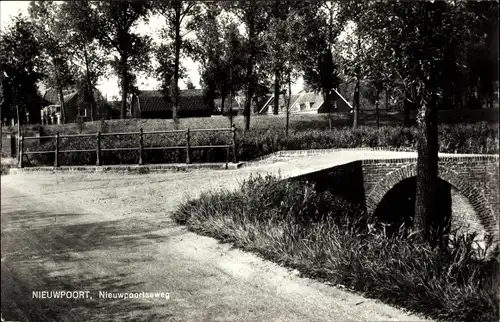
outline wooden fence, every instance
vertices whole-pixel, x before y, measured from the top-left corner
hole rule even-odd
[[[101,167],[101,152],[106,151],[126,151],[137,150],[138,154],[138,165],[144,165],[143,151],[148,150],[186,149],[186,163],[191,165],[191,149],[202,149],[221,148],[226,149],[226,168],[228,167],[231,151],[232,150],[233,163],[237,163],[236,152],[236,129],[234,125],[230,128],[204,129],[195,129],[177,130],[144,132],[142,128],[138,132],[106,133],[97,132],[96,134],[60,135],[58,131],[55,136],[49,136],[27,137],[21,136],[19,140],[19,167],[24,168],[24,155],[31,154],[43,154],[54,153],[54,167],[59,167],[59,153],[89,152],[95,152],[97,157],[96,160],[96,165]],[[186,146],[172,146],[144,147],[143,140],[143,136],[147,134],[177,134],[179,133],[185,133],[186,141]],[[228,132],[232,133],[232,140],[231,144],[221,145],[191,145],[191,134],[197,132]],[[139,144],[137,148],[101,148],[101,138],[104,136],[121,136],[124,135],[139,135]],[[60,139],[69,137],[95,137],[96,141],[96,145],[95,149],[68,150],[60,150]],[[55,139],[55,150],[45,151],[24,151],[24,140],[42,140],[44,139]]]

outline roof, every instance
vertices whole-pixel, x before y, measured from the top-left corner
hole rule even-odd
[[[310,111],[313,110],[318,110],[322,105],[324,101],[323,97],[318,93],[312,92],[307,92],[303,91],[298,94],[299,97],[296,100],[291,108],[295,108],[296,110],[298,106],[300,111],[300,104],[306,104],[306,109]],[[310,103],[314,103],[313,104],[310,108]]]
[[[48,89],[43,96],[44,101],[45,100],[49,103],[53,105],[58,105],[60,104],[58,91],[54,89]],[[64,102],[68,102],[70,100],[75,96],[76,92],[77,91],[71,90],[63,90],[63,94]]]
[[[60,105],[59,96],[57,90],[51,88],[51,89],[47,90],[44,95],[43,98],[45,100],[45,104],[48,105]],[[63,90],[63,95],[64,103],[66,104],[76,102],[79,92],[73,89],[69,89],[71,90]],[[99,90],[95,89],[94,90],[94,97],[98,100],[105,100],[105,99],[102,95]]]
[[[268,109],[273,108],[274,104],[274,95],[271,95],[266,102],[261,108],[258,113],[264,113],[268,112]],[[280,95],[279,98],[279,106],[285,106],[288,104],[287,99],[284,95]],[[296,101],[300,96],[299,94],[294,94],[296,95],[291,95],[290,100],[290,108],[293,106]]]
[[[153,90],[145,90],[140,92],[137,96],[139,100],[140,108],[142,112],[171,111],[173,106],[173,101],[167,101],[161,91]],[[194,110],[205,110],[209,108],[205,102],[202,89],[189,89],[187,90],[180,90],[179,95],[179,111]]]

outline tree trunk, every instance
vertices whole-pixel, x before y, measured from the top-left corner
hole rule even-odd
[[[230,91],[230,100],[229,111],[230,127],[234,126],[233,125],[233,115],[232,117],[233,111],[233,106],[232,108],[233,100],[233,93],[234,92]]]
[[[250,53],[247,64],[247,79],[248,83],[247,90],[246,100],[244,108],[245,128],[245,131],[249,131],[250,127],[251,105],[251,101],[253,97],[254,91],[255,79],[254,81],[253,69],[255,50],[254,45],[255,47],[255,5],[256,7],[255,1],[252,1],[250,11],[248,14],[248,23],[247,25],[248,29],[249,41]]]
[[[403,126],[405,127],[409,127],[410,125],[410,107],[411,103],[406,99],[405,98],[404,105],[404,113]]]
[[[332,114],[333,107],[331,103],[330,91],[323,90],[323,99],[324,103],[322,103],[326,106],[325,109],[327,112],[327,116],[329,124],[329,128],[331,132],[332,130]]]
[[[127,98],[128,90],[128,77],[125,71],[122,75],[121,90],[121,98],[120,117],[121,119],[125,119],[126,117]]]
[[[66,115],[65,111],[63,90],[62,87],[59,87],[58,89],[58,93],[60,105],[60,111],[61,119],[61,123],[66,123]]]
[[[403,104],[404,111],[404,115],[403,126],[408,128],[411,124],[410,115],[411,117],[411,110],[415,108],[416,106],[415,102],[411,101],[416,99],[416,86],[413,84],[411,87],[411,94],[406,91],[404,105]]]
[[[438,116],[436,103],[436,86],[430,86],[431,96],[428,104],[423,104],[419,109],[417,119],[418,135],[419,133],[417,149],[418,153],[417,162],[416,191],[415,204],[414,231],[426,240],[431,241],[435,233],[434,228],[432,224],[440,215],[437,210],[439,201],[437,191],[438,183]]]
[[[96,109],[96,104],[94,96],[92,80],[91,81],[90,68],[88,59],[88,55],[86,45],[84,48],[84,56],[86,68],[86,80],[89,96],[90,111],[91,117],[91,121],[94,121]]]
[[[253,82],[251,79],[248,85],[246,99],[244,109],[245,127],[245,131],[248,131],[250,128],[250,124],[251,106],[251,102],[253,95]],[[253,67],[252,63],[249,63],[249,65],[247,68],[247,75],[252,75],[253,73]]]
[[[379,101],[380,91],[378,87],[376,90],[375,111],[376,109],[376,124],[377,130],[380,126],[380,120],[379,105]]]
[[[179,97],[179,90],[178,86],[179,76],[180,52],[181,43],[180,30],[181,3],[178,3],[175,7],[175,51],[174,74],[174,102],[172,110],[172,116],[174,123],[175,129],[178,129],[178,119]]]
[[[360,100],[359,94],[360,88],[360,80],[358,76],[356,83],[355,89],[354,92],[353,105],[354,109],[353,122],[353,129],[356,129],[359,125],[359,120]]]
[[[288,77],[288,96],[286,114],[286,125],[285,132],[286,136],[288,136],[289,130],[289,123],[290,111],[291,93],[291,76],[289,72]]]
[[[20,162],[20,138],[21,134],[20,119],[19,105],[17,104],[16,104],[17,122],[17,149],[16,147],[17,153],[17,161]]]
[[[360,72],[359,65],[355,68],[357,68],[356,73],[356,84],[354,94],[354,100],[353,104],[354,108],[353,129],[357,128],[359,125],[360,102],[360,76],[361,78]],[[361,53],[361,36],[359,32],[358,31],[357,50],[357,56],[360,57]]]
[[[385,108],[386,112],[389,110],[388,105],[388,90],[386,87],[385,92]]]
[[[224,112],[225,100],[226,96],[225,93],[223,93],[221,99],[221,113],[223,116]]]
[[[275,69],[275,73],[274,92],[274,98],[273,113],[274,115],[278,115],[279,113],[279,105],[280,85],[280,73],[278,69]]]
[[[120,115],[120,119],[125,119],[126,117],[127,98],[128,92],[128,87],[129,89],[128,83],[127,62],[128,58],[125,54],[120,57],[120,62],[121,92],[121,98]]]

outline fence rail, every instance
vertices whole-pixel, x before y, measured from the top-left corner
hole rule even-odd
[[[138,165],[144,165],[143,151],[149,150],[186,149],[186,163],[191,165],[191,149],[204,149],[217,148],[226,149],[226,167],[227,169],[231,153],[234,164],[237,162],[236,151],[236,129],[234,125],[230,128],[204,129],[169,130],[161,131],[154,131],[144,132],[142,128],[137,132],[127,132],[105,133],[98,132],[94,134],[80,134],[60,135],[58,131],[55,136],[50,136],[28,137],[20,136],[19,141],[19,167],[24,168],[24,155],[37,154],[45,154],[54,153],[54,167],[59,167],[59,157],[60,153],[91,152],[95,152],[97,157],[96,160],[96,165],[101,167],[101,152],[105,151],[132,151],[137,150],[138,154]],[[144,135],[165,134],[174,134],[185,133],[186,141],[186,145],[170,146],[144,147],[143,140]],[[213,145],[191,145],[191,134],[202,132],[228,132],[232,133],[231,144]],[[137,148],[126,147],[122,148],[101,148],[101,141],[103,136],[121,136],[124,135],[137,135],[139,138],[139,143]],[[60,150],[60,139],[65,138],[74,138],[77,137],[94,137],[96,140],[96,149],[67,150]],[[55,139],[55,150],[43,151],[24,151],[24,140],[39,140],[41,139]]]

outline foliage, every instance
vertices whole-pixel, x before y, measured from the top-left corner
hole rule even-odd
[[[229,17],[224,17],[220,11],[220,6],[216,3],[205,3],[202,12],[195,17],[189,27],[189,29],[195,31],[196,39],[190,43],[190,48],[189,52],[191,57],[200,62],[201,82],[205,90],[206,99],[210,101],[218,97],[222,99],[223,103],[220,111],[223,115],[227,96],[234,97],[238,91],[242,89],[244,82],[244,55],[243,38],[238,29],[238,25]]]
[[[259,63],[263,61],[265,50],[265,44],[263,40],[263,34],[268,27],[269,7],[269,3],[257,2],[256,0],[242,1],[234,1],[230,3],[224,3],[228,10],[235,15],[244,26],[246,31],[245,40],[243,46],[245,49],[245,56],[244,65],[246,70],[244,76],[244,82],[246,90],[244,110],[245,122],[245,129],[247,132],[250,128],[250,121],[252,101],[259,91],[259,84],[261,80],[259,76],[264,74],[258,72]]]
[[[40,97],[36,85],[43,77],[43,62],[41,58],[41,45],[35,35],[35,26],[27,19],[21,16],[16,16],[12,24],[2,33],[0,40],[0,64],[1,84],[0,96],[1,114],[3,118],[13,119],[17,117],[17,107],[19,110],[19,116],[22,122],[25,123],[25,112],[29,112],[32,118],[35,119],[40,115],[40,110],[38,109]]]
[[[451,96],[448,80],[456,76],[455,70],[466,63],[463,55],[456,55],[457,50],[466,47],[467,35],[473,25],[472,21],[476,15],[468,16],[467,3],[450,1],[425,2],[409,3],[411,2],[347,1],[341,4],[342,14],[356,23],[359,35],[369,36],[373,50],[377,53],[377,59],[384,60],[397,72],[405,88],[407,98],[418,110],[417,122],[419,131],[417,174],[415,229],[422,232],[424,238],[430,230],[430,220],[434,215],[439,201],[435,198],[434,190],[436,186],[438,167],[438,115],[437,110]]]
[[[61,7],[59,4],[53,1],[31,1],[28,10],[30,19],[35,27],[35,33],[36,37],[41,44],[42,52],[45,62],[44,66],[46,70],[45,71],[48,77],[46,79],[48,87],[57,90],[59,97],[60,105],[64,106],[64,99],[62,93],[64,89],[74,84],[74,79],[75,71],[70,62],[70,39],[66,33],[65,20],[59,18]],[[66,116],[65,109],[61,108],[62,123],[66,123]]]
[[[304,75],[304,82],[311,88],[317,92],[321,92],[327,104],[331,104],[333,95],[332,90],[338,87],[341,81],[340,68],[338,61],[334,55],[334,51],[333,44],[343,28],[341,19],[334,19],[337,6],[336,2],[320,1],[318,2],[309,2],[303,13],[304,18],[307,23],[305,28],[299,38],[299,62]],[[330,106],[327,110],[332,110]]]
[[[497,259],[482,261],[474,257],[473,240],[470,236],[458,236],[448,248],[434,248],[427,244],[399,237],[389,238],[379,232],[371,231],[363,220],[364,214],[358,207],[341,196],[318,192],[312,184],[284,181],[272,176],[262,177],[249,177],[236,191],[223,190],[204,193],[197,199],[188,200],[173,213],[174,220],[194,231],[260,254],[266,258],[300,271],[303,275],[326,281],[334,285],[363,293],[367,296],[442,320],[453,321],[495,321],[498,317],[497,285],[499,264]]]
[[[368,66],[376,63],[375,59],[400,80],[404,82],[411,100],[415,100],[416,92],[411,92],[410,88],[414,81],[423,82],[428,75],[430,66],[423,61],[440,61],[438,75],[443,81],[439,82],[441,97],[441,105],[452,103],[456,107],[464,107],[463,100],[482,82],[478,79],[483,79],[484,83],[491,80],[490,87],[498,77],[494,66],[496,59],[492,60],[492,47],[495,30],[498,30],[498,2],[471,2],[439,1],[433,10],[429,4],[420,3],[416,6],[408,2],[383,2],[354,0],[342,2],[342,15],[356,23],[361,32],[370,39],[369,51],[374,53],[375,57],[368,57]],[[427,21],[427,25],[435,23],[430,36],[440,38],[433,42],[439,45],[434,46],[423,26],[426,10],[442,11],[443,21]],[[419,91],[424,90],[419,84]]]
[[[172,116],[177,128],[178,120],[177,111],[179,107],[179,87],[178,83],[181,76],[180,72],[181,68],[180,59],[182,51],[186,49],[181,31],[184,25],[182,22],[197,14],[199,9],[199,4],[195,2],[176,0],[170,1],[157,1],[152,3],[154,12],[162,15],[165,19],[167,24],[166,28],[162,30],[161,37],[168,42],[159,46],[163,46],[162,50],[158,51],[157,54],[164,55],[159,57],[160,66],[163,70],[163,77],[160,79],[162,88],[165,94],[168,88],[170,92],[167,98],[173,99]],[[173,65],[169,60],[173,53]]]
[[[173,46],[170,44],[160,44],[154,47],[154,53],[158,64],[155,70],[155,74],[157,78],[161,80],[160,85],[160,90],[168,102],[172,101],[172,99],[175,93],[173,88],[175,87],[174,81],[174,76],[175,66],[174,61],[175,59],[173,50]],[[179,68],[179,73],[180,77],[185,76],[185,70],[181,65]]]
[[[149,55],[151,44],[151,38],[148,36],[142,36],[132,30],[133,27],[137,25],[140,19],[147,19],[151,6],[149,1],[100,1],[92,4],[92,23],[95,27],[96,35],[100,45],[106,50],[111,51],[113,55],[110,64],[116,74],[119,78],[121,93],[121,103],[120,116],[122,119],[126,117],[127,96],[130,91],[136,91],[135,85],[136,79],[135,71],[146,70],[149,63]]]
[[[67,1],[62,3],[59,13],[59,18],[65,26],[66,31],[69,35],[70,39],[69,44],[69,49],[71,53],[71,60],[78,70],[75,82],[79,92],[83,92],[82,99],[78,106],[88,106],[90,113],[89,117],[93,120],[97,117],[96,113],[103,114],[103,111],[98,109],[99,106],[94,95],[95,88],[98,82],[107,73],[108,62],[98,43],[96,26],[93,22],[93,13],[90,1]]]
[[[300,15],[300,9],[307,4],[298,3],[297,1],[284,1],[282,2],[276,2],[270,7],[271,12],[268,27],[264,34],[264,41],[266,45],[266,58],[263,63],[266,71],[274,80],[274,103],[273,114],[279,114],[279,95],[287,91],[282,90],[284,85],[295,80],[298,76],[298,66],[299,68],[298,54],[300,50],[297,44],[297,37],[299,39],[304,28],[304,17]]]

